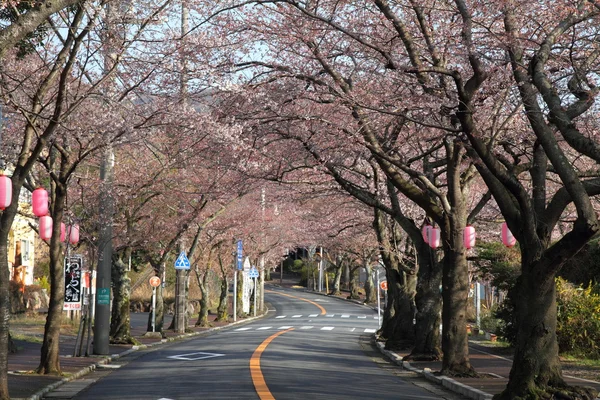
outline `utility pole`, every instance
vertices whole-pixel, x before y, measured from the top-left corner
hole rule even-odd
[[[113,251],[112,244],[112,228],[114,209],[112,193],[114,178],[114,165],[115,159],[113,149],[108,137],[103,156],[100,171],[99,218],[98,257],[96,284],[96,292],[94,312],[94,330],[93,353],[99,355],[109,355],[109,350],[111,279],[112,255]],[[113,21],[113,15],[111,3],[106,3],[105,30],[103,41],[104,73],[109,75],[115,61],[113,52],[115,36]],[[108,89],[104,94],[109,95]]]

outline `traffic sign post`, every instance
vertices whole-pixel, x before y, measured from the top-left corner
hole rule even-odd
[[[186,298],[185,287],[186,271],[190,270],[191,266],[188,258],[186,255],[185,251],[181,251],[175,262],[176,276],[175,310],[174,330],[178,333],[185,333],[186,326]]]
[[[253,316],[257,317],[256,316],[256,312],[257,292],[257,278],[259,277],[259,273],[255,266],[252,266],[248,273],[249,278],[253,279],[254,281],[254,307]]]
[[[152,332],[155,332],[156,316],[155,310],[156,304],[156,288],[161,284],[161,280],[158,276],[154,276],[150,278],[149,282],[152,287]]]

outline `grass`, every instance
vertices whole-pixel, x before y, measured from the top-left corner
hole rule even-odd
[[[596,359],[592,359],[586,358],[576,354],[561,354],[560,357],[563,361],[577,363],[578,365],[596,368],[600,369],[600,360]]]

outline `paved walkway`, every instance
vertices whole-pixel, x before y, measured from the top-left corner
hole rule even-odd
[[[198,328],[191,326],[190,329],[193,333],[182,335],[167,330],[165,339],[145,337],[147,313],[132,314],[132,335],[141,342],[142,346],[120,345],[110,345],[110,356],[73,357],[75,338],[71,336],[61,336],[60,351],[61,357],[60,362],[64,377],[58,377],[33,374],[39,363],[41,344],[16,340],[18,352],[8,356],[9,372],[9,391],[12,399],[41,399],[44,394],[64,383],[89,373],[99,365],[108,363],[112,360],[136,350],[199,334],[230,325],[229,323],[214,323],[214,328]],[[378,343],[381,352],[398,365],[421,374],[428,379],[473,399],[490,399],[494,393],[498,393],[505,388],[512,361],[507,358],[491,353],[489,349],[472,342],[470,346],[470,359],[475,369],[481,374],[481,378],[460,378],[452,379],[435,375],[441,368],[441,362],[403,362],[402,357],[405,353],[394,353],[383,349],[383,343]],[[576,385],[593,386],[600,391],[600,383],[567,378],[568,382]],[[284,286],[293,287],[292,281],[284,283]],[[165,326],[170,322],[170,317],[166,317]],[[242,323],[252,319],[248,318],[237,322]],[[278,285],[279,279],[272,282]],[[196,321],[190,321],[191,325]]]

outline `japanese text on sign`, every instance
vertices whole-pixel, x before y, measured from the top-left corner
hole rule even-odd
[[[81,297],[82,283],[82,271],[83,261],[81,256],[72,256],[64,259],[64,269],[65,289],[63,310],[81,310],[81,303],[82,295]]]

